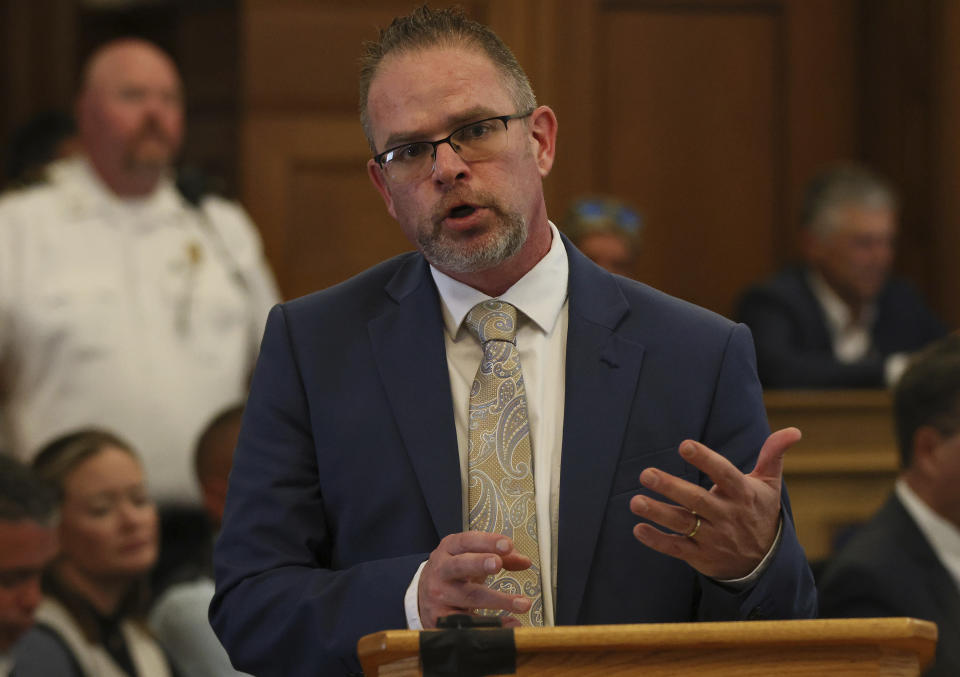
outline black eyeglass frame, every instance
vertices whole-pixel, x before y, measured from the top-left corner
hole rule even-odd
[[[384,171],[386,162],[385,157],[389,154],[412,145],[427,144],[432,145],[431,155],[431,159],[435,161],[437,149],[440,145],[445,143],[449,144],[454,151],[459,157],[459,153],[452,143],[452,137],[466,129],[479,124],[495,120],[499,120],[503,123],[505,131],[509,130],[508,123],[510,120],[521,119],[531,116],[537,109],[532,109],[524,113],[520,113],[491,117],[473,121],[454,130],[447,136],[441,139],[434,141],[417,141],[405,143],[392,147],[373,157],[374,162]]]

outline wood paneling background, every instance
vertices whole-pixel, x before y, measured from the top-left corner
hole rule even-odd
[[[557,110],[560,126],[557,163],[546,184],[549,212],[558,219],[572,196],[595,191],[623,195],[642,209],[646,227],[637,277],[674,294],[727,314],[742,287],[795,257],[796,216],[802,185],[822,165],[845,157],[865,161],[890,177],[901,190],[904,214],[897,268],[918,284],[949,323],[960,326],[960,273],[952,258],[960,243],[960,131],[960,44],[950,38],[960,30],[960,3],[950,0],[475,0],[462,3],[471,15],[493,26],[513,49],[530,76],[541,101]],[[412,0],[213,0],[112,3],[110,9],[75,0],[0,0],[0,141],[30,113],[47,106],[69,105],[80,61],[93,44],[112,35],[134,32],[156,39],[179,60],[188,88],[189,120],[185,161],[224,178],[228,193],[235,187],[260,227],[285,294],[291,297],[333,284],[408,246],[367,180],[364,165],[369,153],[355,114],[359,43],[415,4]]]
[[[490,0],[467,3],[470,14],[489,23],[511,46],[530,75],[541,102],[555,107],[560,121],[557,163],[546,185],[549,212],[558,219],[572,196],[593,191],[621,195],[639,206],[646,220],[637,277],[666,291],[727,314],[741,288],[793,258],[797,196],[810,174],[827,161],[857,156],[859,5],[852,0],[687,1],[541,0],[514,2]],[[412,4],[386,0],[362,6],[334,0],[247,0],[243,6],[244,63],[243,184],[246,201],[263,231],[285,293],[294,296],[338,281],[408,246],[365,179],[364,163],[369,154],[356,120],[356,61],[360,42]]]

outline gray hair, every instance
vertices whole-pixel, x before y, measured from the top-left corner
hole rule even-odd
[[[365,42],[360,60],[359,95],[359,106],[361,122],[372,152],[376,153],[367,105],[370,86],[384,58],[393,53],[401,54],[436,47],[471,47],[486,54],[507,80],[517,112],[525,112],[537,108],[536,98],[526,74],[509,48],[490,28],[468,18],[460,8],[431,9],[424,5],[413,10],[409,15],[395,18],[387,28],[380,31],[379,40]]]
[[[846,206],[861,206],[871,208],[897,210],[898,200],[895,192],[887,181],[871,171],[861,166],[847,163],[831,167],[819,174],[808,184],[801,210],[801,225],[821,238],[833,231],[837,225],[833,217],[834,210]]]

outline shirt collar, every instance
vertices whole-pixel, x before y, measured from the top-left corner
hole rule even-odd
[[[121,197],[112,192],[96,172],[86,157],[78,155],[51,163],[47,174],[52,182],[63,186],[69,192],[71,216],[82,216],[106,213],[132,213],[138,215],[166,216],[175,214],[181,209],[182,201],[170,177],[163,177],[154,191],[143,197]]]
[[[831,334],[835,336],[850,327],[853,321],[849,307],[839,296],[827,282],[820,273],[813,269],[808,269],[807,274],[809,284],[814,295],[824,310]],[[875,303],[864,306],[860,324],[868,327],[872,325],[876,308]]]
[[[569,269],[567,255],[556,227],[550,222],[552,237],[551,247],[545,256],[517,282],[498,298],[513,305],[548,335],[552,332],[567,297],[567,282]],[[446,331],[455,341],[459,340],[458,332],[467,313],[477,304],[491,297],[443,273],[431,265],[430,270],[440,295],[442,312]]]
[[[949,521],[929,507],[909,486],[904,479],[899,478],[895,485],[895,493],[927,539],[933,549],[941,560],[948,563],[952,562],[954,570],[960,561],[960,530]]]

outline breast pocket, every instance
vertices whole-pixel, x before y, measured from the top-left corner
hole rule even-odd
[[[613,486],[611,492],[611,500],[640,493],[655,496],[659,496],[654,492],[640,485],[639,476],[642,471],[650,466],[691,482],[696,482],[698,478],[698,470],[681,458],[678,451],[679,443],[677,445],[633,456],[620,462],[616,470]]]

